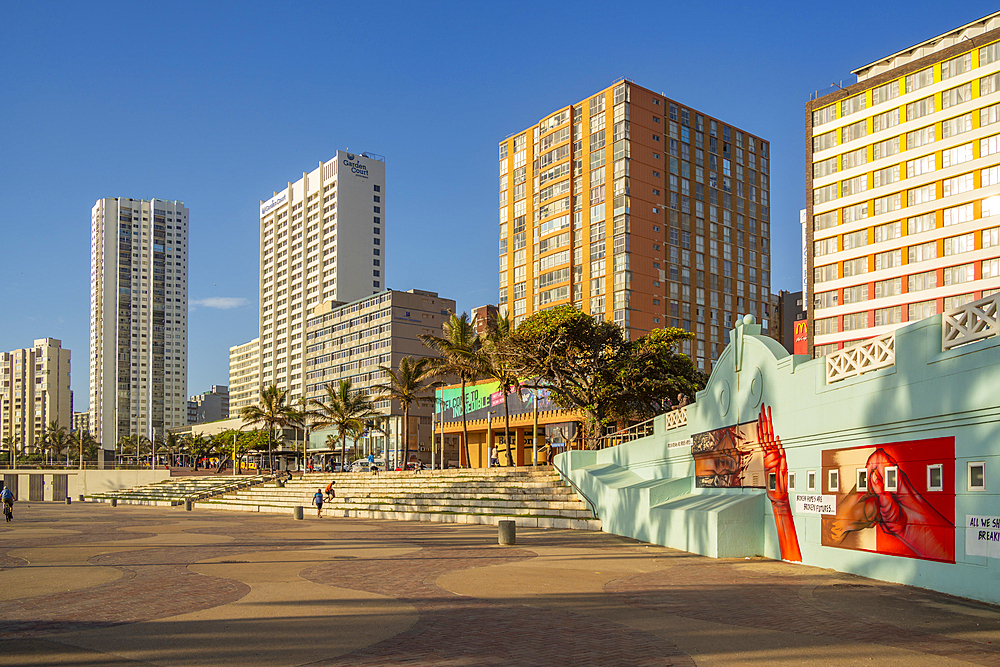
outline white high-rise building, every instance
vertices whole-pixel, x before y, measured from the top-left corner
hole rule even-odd
[[[108,198],[98,200],[92,211],[90,382],[90,428],[105,452],[112,450],[122,436],[140,435],[152,439],[163,436],[168,428],[186,425],[187,399],[188,209],[179,201]]]
[[[337,150],[335,159],[324,163],[260,204],[261,243],[260,274],[260,386],[274,385],[290,390],[293,399],[304,393],[305,329],[307,313],[320,303],[331,300],[348,303],[385,290],[385,179],[384,158],[367,153],[355,154]]]

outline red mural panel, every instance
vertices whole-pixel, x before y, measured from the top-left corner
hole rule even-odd
[[[852,448],[826,450],[822,452],[822,492],[837,496],[837,514],[822,517],[822,545],[860,550],[876,553],[947,562],[955,561],[955,475],[954,438],[949,437]]]

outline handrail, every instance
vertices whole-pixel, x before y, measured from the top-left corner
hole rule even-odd
[[[557,466],[553,460],[552,464],[553,468],[560,474],[561,478],[567,482],[574,490],[579,495],[585,500],[590,507],[593,515],[595,519],[600,519],[596,505],[569,477],[566,473]]]

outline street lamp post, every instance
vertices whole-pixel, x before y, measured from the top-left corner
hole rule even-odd
[[[492,415],[494,414],[494,410],[488,410],[488,426],[486,444],[486,450],[487,468],[492,467],[492,440],[493,436],[492,429]]]

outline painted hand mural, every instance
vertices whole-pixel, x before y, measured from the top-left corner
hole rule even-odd
[[[954,475],[953,439],[946,438],[857,448],[823,451],[824,482],[829,486],[829,471],[836,470],[840,480],[856,477],[848,492],[837,492],[837,512],[835,516],[824,516],[822,522],[822,544],[887,554],[950,562],[954,562],[954,490],[950,488]],[[913,481],[914,474],[918,481],[929,468],[937,469],[937,485],[932,485],[929,472],[926,492],[922,493]]]
[[[764,452],[763,464],[767,479],[767,496],[771,502],[774,513],[782,560],[802,561],[801,553],[792,515],[787,486],[787,465],[784,449],[778,437],[774,433],[771,410],[762,405],[757,424],[757,440]]]
[[[762,406],[758,420],[693,435],[692,452],[695,465],[695,483],[698,488],[765,488],[774,512],[782,559],[801,562],[801,553],[795,529],[787,488],[787,466],[784,449],[779,439],[774,433],[770,410]],[[774,478],[773,488],[768,482],[772,473]]]

